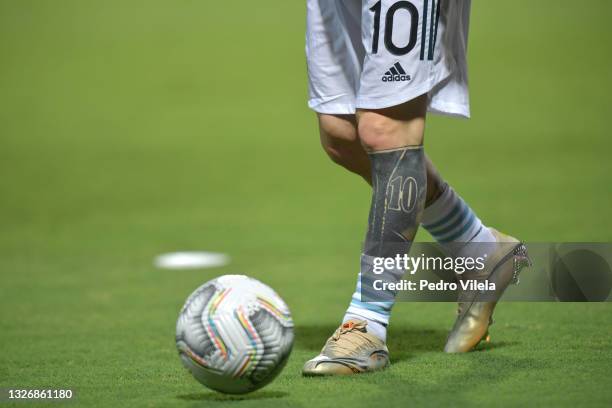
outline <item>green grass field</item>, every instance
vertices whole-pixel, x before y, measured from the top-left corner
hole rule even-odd
[[[603,304],[504,303],[498,308],[490,345],[463,356],[440,353],[456,312],[453,304],[402,303],[395,308],[390,335],[393,366],[383,373],[348,378],[302,379],[301,364],[317,352],[338,323],[353,291],[369,202],[369,190],[363,182],[331,164],[320,149],[314,116],[306,107],[306,76],[303,52],[305,16],[304,1],[237,2],[165,1],[0,0],[0,387],[68,387],[76,389],[78,406],[214,407],[223,406],[371,407],[376,406],[610,406],[612,402],[612,306]],[[430,117],[426,139],[429,153],[445,176],[487,223],[529,241],[609,241],[612,237],[612,144],[609,128],[612,80],[611,27],[612,1],[518,1],[478,1],[473,6],[470,54],[473,119],[468,121]],[[228,397],[203,389],[181,366],[174,347],[174,322],[185,297],[205,280],[227,273],[246,273],[273,286],[290,305],[296,324],[296,343],[290,361],[280,377],[265,389],[244,397]],[[228,267],[196,271],[156,270],[151,259],[161,252],[191,249],[228,252],[234,260]]]

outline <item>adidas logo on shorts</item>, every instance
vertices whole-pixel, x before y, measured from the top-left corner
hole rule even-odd
[[[382,80],[384,82],[395,82],[410,81],[412,77],[406,73],[400,64],[401,63],[397,62],[383,75]]]

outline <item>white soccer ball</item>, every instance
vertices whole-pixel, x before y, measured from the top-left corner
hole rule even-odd
[[[240,275],[225,275],[207,282],[194,291],[188,298],[179,315],[176,331],[176,344],[182,363],[200,383],[212,389],[226,393],[238,394],[250,392],[262,387],[274,379],[283,368],[291,351],[294,337],[292,321],[289,308],[276,292],[266,285],[255,279]]]

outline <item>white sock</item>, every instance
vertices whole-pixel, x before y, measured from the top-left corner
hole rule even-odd
[[[374,292],[367,285],[362,291],[362,273],[360,272],[358,276],[356,287],[351,299],[351,301],[343,319],[343,323],[350,319],[363,320],[367,321],[367,331],[386,342],[386,333],[390,318],[391,310],[394,304],[395,292],[388,290],[382,290]],[[400,282],[405,270],[386,270],[383,279],[388,283]],[[373,270],[374,257],[363,254],[361,256],[361,271]]]
[[[484,225],[474,212],[454,190],[449,185],[445,184],[441,195],[428,207],[424,211],[421,223],[424,227],[450,256],[470,256],[475,257],[482,256],[489,252],[493,245],[463,245],[467,243],[495,243],[496,239],[488,227]]]

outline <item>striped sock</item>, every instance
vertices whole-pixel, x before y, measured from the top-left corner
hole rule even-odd
[[[464,251],[475,252],[482,251],[487,246],[469,245],[458,245],[458,243],[492,243],[496,241],[495,237],[488,228],[481,221],[474,212],[454,190],[446,183],[443,192],[437,200],[423,211],[422,225],[443,248],[452,256],[481,256],[481,253],[468,254]]]
[[[371,288],[372,284],[366,284],[362,292],[362,280],[364,275],[360,271],[357,281],[355,292],[353,293],[351,301],[343,319],[343,323],[350,319],[364,320],[368,321],[367,330],[385,342],[386,340],[386,333],[389,322],[391,310],[394,304],[395,292],[389,290],[385,291],[368,292],[367,288]],[[397,271],[389,271],[387,270],[384,275],[384,282],[398,282],[402,277],[405,271],[401,270]],[[361,271],[371,271],[373,257],[362,254],[361,259]],[[377,299],[379,300],[388,299],[388,301],[373,301]],[[365,276],[372,276],[371,272]]]

